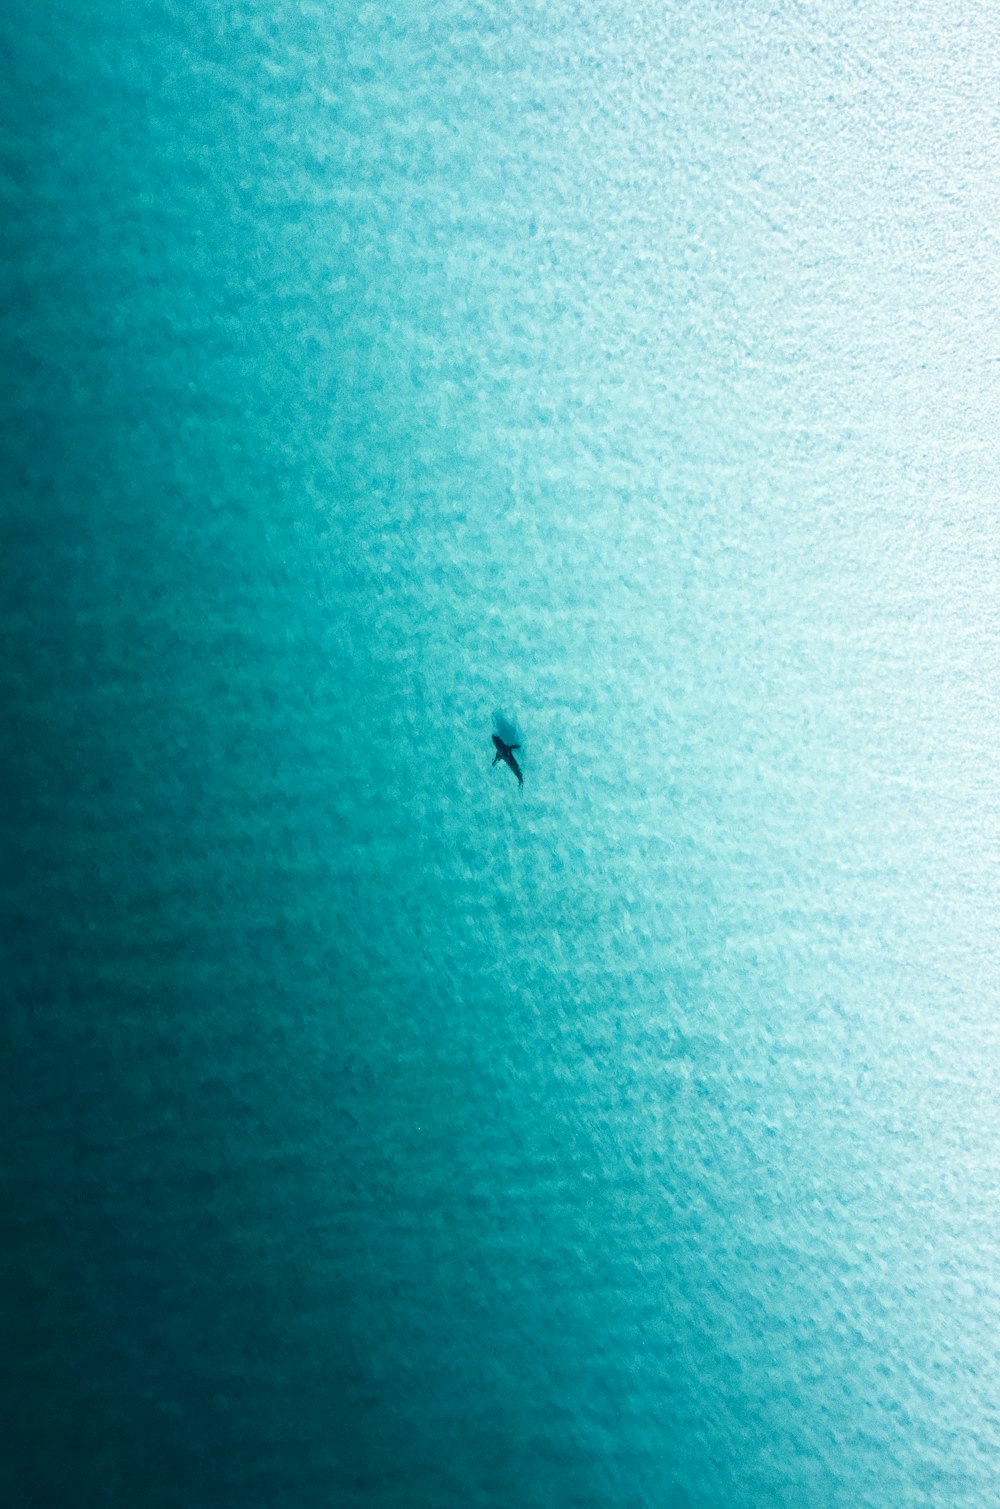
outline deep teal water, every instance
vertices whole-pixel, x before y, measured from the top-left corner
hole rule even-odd
[[[687,1507],[985,1505],[996,1503],[998,1326],[997,483],[996,17],[987,6],[723,6],[172,4],[17,4],[3,22],[9,66],[3,109],[4,832],[3,1189],[4,1395],[0,1495],[8,1505]],[[524,791],[490,758],[497,708],[523,732]]]

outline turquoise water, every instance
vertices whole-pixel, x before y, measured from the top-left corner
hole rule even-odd
[[[747,7],[356,5],[17,2],[5,21],[11,79],[3,107],[4,794],[3,1291],[7,1396],[0,1488],[8,1505],[547,1506],[992,1506],[997,1498],[998,1171],[997,436],[1000,431],[995,70],[1000,23],[985,5]],[[490,760],[497,710],[522,732],[524,787]]]

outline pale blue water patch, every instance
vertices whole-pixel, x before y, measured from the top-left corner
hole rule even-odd
[[[506,7],[177,6],[150,0],[128,14],[109,3],[13,13],[4,179],[7,524],[5,800],[10,821],[4,1291],[10,1301],[4,1498],[11,1503],[455,1505],[990,1505],[995,1495],[996,1174],[997,296],[993,16],[930,4],[871,17],[844,7]],[[496,712],[523,736],[524,791],[491,756]]]

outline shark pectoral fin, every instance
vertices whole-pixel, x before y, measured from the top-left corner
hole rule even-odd
[[[508,747],[512,750],[519,749],[521,748],[520,744],[513,744]]]
[[[492,760],[491,765],[494,766],[499,762],[500,757],[499,753],[494,756],[493,762]]]

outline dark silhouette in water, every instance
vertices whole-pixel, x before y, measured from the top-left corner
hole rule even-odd
[[[523,774],[512,751],[521,747],[519,743],[506,744],[498,735],[493,734],[492,739],[497,751],[491,764],[495,766],[498,761],[502,761],[509,766],[517,778],[519,784],[519,788],[523,788]]]

